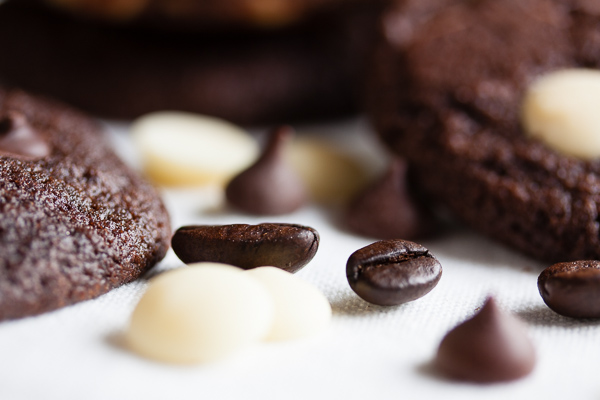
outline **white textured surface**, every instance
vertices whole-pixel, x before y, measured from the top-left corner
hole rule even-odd
[[[130,314],[146,285],[146,279],[162,270],[182,266],[172,251],[155,270],[142,279],[96,299],[41,316],[0,324],[0,400],[45,399],[75,400],[118,399],[444,399],[527,399],[540,398],[599,399],[600,389],[597,368],[600,357],[600,321],[576,321],[556,315],[545,306],[537,291],[536,277],[544,266],[464,229],[455,229],[439,238],[421,242],[439,258],[445,270],[440,283],[430,294],[409,304],[388,308],[369,305],[353,294],[346,281],[345,264],[350,253],[374,241],[341,231],[335,210],[307,207],[293,214],[274,218],[254,218],[224,210],[220,205],[220,193],[213,189],[162,191],[175,228],[187,224],[218,224],[281,221],[310,225],[320,231],[321,243],[317,256],[299,274],[322,290],[332,304],[333,318],[330,330],[322,336],[308,340],[261,344],[233,358],[214,364],[191,367],[165,365],[140,358],[123,347],[121,336]],[[490,292],[496,296],[500,305],[522,317],[528,325],[539,356],[537,367],[532,375],[514,383],[495,385],[475,385],[450,382],[436,375],[429,364],[443,335],[458,322],[470,316]],[[362,122],[350,122],[312,130],[331,131],[330,138],[376,158],[378,153]],[[119,153],[135,166],[138,161],[123,126],[113,125],[111,136]]]

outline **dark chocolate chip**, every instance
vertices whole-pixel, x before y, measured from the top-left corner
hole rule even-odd
[[[403,240],[387,240],[377,242],[358,250],[351,255],[347,263],[346,272],[348,281],[352,289],[362,298],[371,303],[379,305],[397,305],[417,299],[428,293],[436,286],[442,275],[442,267],[438,260],[424,247],[418,244]]]
[[[470,319],[458,325],[445,336],[440,345],[435,360],[435,364],[438,370],[450,378],[458,380],[485,383],[508,381],[517,379],[527,375],[533,370],[536,361],[535,350],[529,338],[524,324],[514,316],[501,310],[493,298],[489,298],[479,312]]]
[[[257,225],[240,224],[216,226],[185,226],[178,229],[172,239],[172,247],[177,256],[185,263],[206,262],[216,262],[228,264],[248,269],[264,266],[274,266],[290,272],[296,272],[307,264],[315,256],[319,243],[319,233],[311,227],[289,224],[264,223]]]
[[[562,315],[575,318],[600,318],[600,261],[592,260],[581,260],[583,261],[566,262],[555,264],[545,269],[538,278],[538,289],[545,303],[555,312]]]
[[[433,216],[414,196],[408,188],[407,175],[407,163],[401,159],[396,159],[382,178],[357,196],[350,205],[346,213],[346,222],[349,229],[358,234],[381,239],[400,239],[415,240],[426,236],[432,232],[434,227]]]
[[[306,190],[300,178],[284,160],[284,147],[291,139],[293,135],[292,127],[282,126],[272,132],[267,146],[264,152],[257,162],[234,178],[228,185],[226,189],[226,198],[230,204],[247,213],[258,215],[274,215],[290,213],[304,205],[307,198]]]
[[[0,116],[0,155],[6,155],[27,160],[32,160],[42,158],[49,155],[51,149],[49,144],[28,122],[26,118],[23,114],[16,111],[9,111]]]

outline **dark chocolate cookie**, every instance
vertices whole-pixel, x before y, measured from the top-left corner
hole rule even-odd
[[[170,238],[170,227],[168,215],[155,190],[120,161],[107,145],[96,123],[84,116],[61,105],[38,99],[19,91],[0,90],[0,321],[37,314],[98,296],[137,277],[161,259],[167,251]]]
[[[0,52],[7,55],[0,64],[0,78],[24,88],[54,96],[101,116],[117,118],[131,118],[153,111],[174,109],[218,116],[241,124],[266,124],[337,116],[352,112],[356,108],[359,84],[362,80],[367,52],[370,48],[378,6],[364,3],[314,18],[299,26],[269,31],[248,30],[205,33],[169,33],[83,22],[38,7],[28,2],[15,1],[0,6]]]
[[[295,23],[316,13],[342,6],[349,3],[366,0],[204,0],[200,1],[178,0],[43,0],[49,4],[81,16],[96,18],[118,23],[139,23],[162,27],[206,29],[208,27],[233,25],[238,26],[245,25],[265,28],[281,26]]]
[[[600,22],[600,7],[589,1],[527,0],[446,0],[438,1],[406,0],[389,9],[383,19],[382,36],[377,49],[369,89],[368,108],[376,129],[392,149],[409,159],[417,171],[420,187],[470,225],[482,232],[537,258],[553,261],[580,259],[596,259],[600,257],[600,160],[585,161],[565,156],[526,136],[520,124],[520,105],[528,85],[543,73],[569,67],[599,68],[600,64],[600,37],[597,27]]]

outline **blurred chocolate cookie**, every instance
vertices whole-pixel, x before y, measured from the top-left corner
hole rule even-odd
[[[58,8],[80,16],[95,18],[120,23],[143,23],[161,27],[174,27],[193,29],[204,29],[208,27],[225,26],[253,26],[265,28],[284,26],[298,22],[317,13],[334,9],[350,3],[354,3],[366,0],[207,0],[198,1],[182,0],[42,0],[47,3]]]
[[[34,315],[95,297],[136,278],[164,257],[169,245],[170,227],[168,215],[155,190],[121,162],[105,142],[96,123],[84,116],[59,104],[38,99],[19,91],[0,90],[0,255],[0,321]]]
[[[379,5],[362,3],[313,18],[300,25],[276,30],[229,30],[207,33],[179,33],[110,26],[73,19],[27,2],[15,1],[0,6],[0,52],[11,55],[0,62],[0,78],[28,89],[54,96],[99,115],[114,118],[131,118],[156,110],[174,109],[218,116],[241,124],[262,124],[339,116],[355,110]]]
[[[381,136],[392,149],[409,160],[415,168],[418,185],[433,198],[443,204],[462,220],[478,230],[539,259],[557,261],[600,258],[600,162],[598,158],[582,159],[570,156],[526,134],[521,121],[523,100],[532,83],[548,73],[566,68],[583,67],[596,69],[600,66],[599,37],[597,27],[600,22],[600,11],[595,2],[540,0],[447,0],[437,1],[407,0],[398,3],[386,12],[382,21],[382,32],[370,77],[368,104],[370,116]]]

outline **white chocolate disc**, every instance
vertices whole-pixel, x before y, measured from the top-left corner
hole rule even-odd
[[[568,69],[551,73],[535,81],[528,90],[525,96],[522,107],[522,120],[525,130],[530,136],[543,142],[548,146],[566,155],[588,160],[600,157],[600,71],[587,69]]]
[[[156,183],[164,185],[196,185],[215,184],[223,186],[235,175],[249,166],[258,158],[259,148],[255,139],[239,127],[217,118],[181,112],[156,112],[141,117],[133,122],[131,129],[135,142],[140,150],[146,174]]]
[[[213,263],[199,263],[161,274],[151,281],[148,289],[141,299],[133,313],[127,335],[128,342],[131,348],[143,356],[161,361],[173,363],[198,363],[216,360],[227,356],[262,339],[269,331],[273,318],[273,304],[271,296],[261,284],[236,267]]]
[[[244,272],[261,282],[270,293],[273,299],[275,307],[274,318],[270,332],[267,336],[267,340],[285,340],[311,336],[319,333],[327,327],[331,319],[331,307],[327,299],[317,288],[294,275],[275,267],[260,267]]]
[[[287,149],[286,156],[292,166],[299,174],[308,190],[313,201],[320,203],[334,205],[344,204],[369,182],[370,176],[363,166],[355,159],[322,140],[307,138],[298,138]]]

